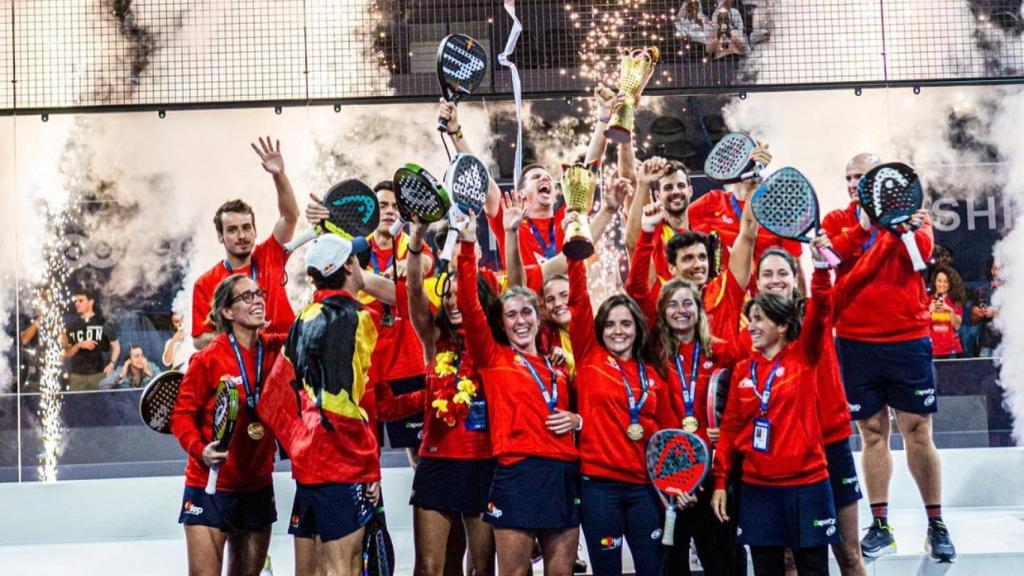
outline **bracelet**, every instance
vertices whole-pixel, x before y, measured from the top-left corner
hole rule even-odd
[[[453,131],[448,131],[447,134],[451,137],[459,139],[463,139],[463,132],[460,126],[457,130]]]
[[[578,432],[582,430],[583,428],[583,418],[580,414],[576,414],[579,419],[578,425],[574,427],[574,431]]]
[[[813,259],[812,258],[812,262],[815,269],[826,270],[831,268],[828,262],[823,260],[821,261]]]
[[[598,122],[603,123],[607,123],[610,121],[611,117],[610,115],[606,116],[600,116],[600,114],[597,118]]]
[[[411,245],[407,245],[406,251],[408,254],[421,255],[423,251],[423,245],[421,241],[420,245],[420,249],[418,250],[414,250]]]

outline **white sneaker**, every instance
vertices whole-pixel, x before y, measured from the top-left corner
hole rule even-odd
[[[265,560],[264,566],[261,572],[260,571],[260,576],[273,576],[273,572],[271,558],[269,554],[268,554]]]

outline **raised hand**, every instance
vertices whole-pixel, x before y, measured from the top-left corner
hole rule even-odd
[[[280,145],[279,141],[272,141],[268,135],[265,140],[263,137],[258,138],[259,144],[258,148],[255,143],[251,143],[252,148],[260,158],[262,167],[269,173],[276,176],[285,174],[285,166],[282,155],[280,151]]]
[[[411,215],[409,240],[409,244],[415,248],[420,246],[426,236],[426,233],[429,225],[421,221],[417,215]]]
[[[311,202],[307,204],[306,211],[306,217],[308,222],[312,225],[316,225],[329,217],[329,212],[323,204],[321,198],[314,194],[310,193]]]
[[[611,114],[620,106],[625,102],[625,94],[617,94],[612,90],[603,84],[599,84],[594,90],[594,100],[596,112],[599,119],[606,118],[610,118]]]
[[[456,229],[459,230],[460,237],[462,241],[473,242],[477,242],[477,231],[476,214],[471,210],[468,215],[468,216],[460,214],[454,224]]]
[[[452,135],[461,129],[458,118],[458,113],[456,104],[448,101],[441,98],[438,115],[438,119],[447,121],[447,132]]]
[[[511,191],[510,193],[502,195],[503,228],[507,231],[518,231],[525,214],[525,200],[522,194],[516,191]]]
[[[656,201],[644,206],[641,221],[641,229],[645,232],[654,232],[657,227],[664,220],[664,213],[662,209],[662,205],[660,201]]]
[[[663,177],[669,173],[671,169],[666,159],[659,157],[652,157],[641,163],[636,173],[639,182],[645,183],[649,185]]]
[[[751,155],[751,159],[757,164],[764,168],[768,166],[772,159],[772,155],[767,148],[769,148],[768,143],[758,142],[758,144],[752,152]]]
[[[609,189],[609,193],[603,197],[603,209],[613,213],[617,212],[623,205],[626,198],[632,196],[634,191],[632,185],[629,180],[622,178],[617,178]]]

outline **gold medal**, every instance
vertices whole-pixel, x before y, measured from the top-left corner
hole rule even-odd
[[[626,432],[628,438],[633,441],[639,441],[643,439],[644,433],[644,429],[641,424],[637,423],[632,423],[627,427]]]
[[[684,431],[691,433],[696,432],[699,426],[698,420],[692,416],[686,416],[682,421],[682,427]]]
[[[250,422],[247,427],[247,433],[251,439],[257,441],[263,438],[265,433],[265,429],[261,422]]]

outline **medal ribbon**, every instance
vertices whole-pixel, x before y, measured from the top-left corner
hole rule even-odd
[[[698,372],[701,349],[699,340],[695,340],[694,347],[694,353],[691,365],[691,377],[688,383],[686,379],[682,367],[682,355],[678,354],[674,357],[678,375],[680,380],[685,410],[685,416],[694,416],[695,390]]]
[[[255,260],[253,260],[250,266],[250,270],[249,274],[251,279],[258,284],[257,277],[257,266]],[[224,259],[223,265],[229,273],[234,273],[234,270],[228,261]]]
[[[757,362],[751,362],[751,378],[755,395],[761,400],[760,412],[762,417],[766,416],[772,388],[779,364],[779,360],[776,360],[771,366],[770,370],[763,392],[759,393],[757,389],[758,388],[757,375]]]
[[[558,391],[556,378],[556,374],[549,360],[544,357],[544,361],[550,374],[551,382],[551,392],[546,388],[539,375],[530,362],[521,354],[515,354],[519,360],[524,363],[526,367],[537,384],[550,413],[555,414],[554,406],[555,408],[558,398]]]
[[[617,359],[614,359],[622,377],[623,383],[627,393],[628,398],[631,424],[639,424],[639,414],[648,397],[649,384],[645,366],[642,362],[638,362],[638,373],[642,392],[639,401],[636,401],[635,397],[623,367]]]
[[[257,347],[256,376],[255,387],[251,386],[250,381],[241,353],[240,347],[233,333],[229,333],[228,338],[234,352],[239,368],[241,377],[246,394],[246,403],[250,412],[254,412],[260,396],[262,383],[262,367],[264,351],[262,342],[257,338]]]
[[[546,259],[550,260],[556,256],[555,227],[554,218],[551,219],[552,221],[548,229],[549,235],[548,243],[545,243],[538,229],[531,219],[526,219],[528,224],[531,229],[533,235],[544,254]]]
[[[730,202],[737,219],[737,223],[742,222],[742,210],[734,194],[730,193],[729,196]]]

